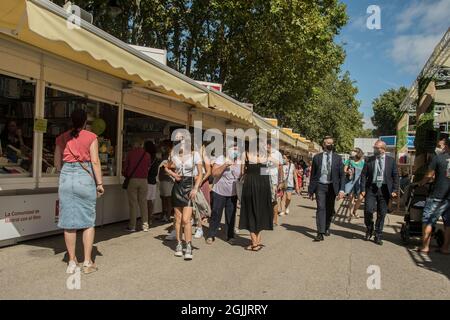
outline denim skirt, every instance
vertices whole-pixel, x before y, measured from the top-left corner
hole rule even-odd
[[[59,188],[58,192],[59,198],[59,218],[58,227],[64,229],[83,229],[95,226],[96,214],[96,186],[94,180],[90,174],[78,163],[64,163],[59,180]],[[92,166],[90,162],[83,165],[92,173]]]

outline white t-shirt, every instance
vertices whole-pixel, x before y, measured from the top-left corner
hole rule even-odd
[[[271,181],[272,185],[277,185],[278,183],[278,169],[279,165],[283,163],[283,158],[280,152],[277,150],[272,149],[272,150],[269,156],[268,166],[270,175],[271,175]]]
[[[188,177],[196,176],[198,175],[198,171],[196,165],[203,163],[202,162],[199,152],[193,152],[194,156],[190,153],[186,154],[181,157],[178,155],[173,155],[171,158],[172,162],[175,164],[176,168],[175,170],[178,175]],[[195,165],[193,165],[193,161],[194,163]],[[194,174],[191,173],[194,172]]]
[[[294,188],[295,184],[294,185],[295,165],[291,163],[289,164],[283,165],[283,168],[284,180],[287,180],[287,187],[290,188]]]
[[[239,179],[241,170],[241,164],[234,164],[225,169],[221,177],[219,178],[214,178],[214,182],[213,191],[218,194],[224,196],[232,196],[236,195],[236,181]],[[225,156],[220,156],[215,160],[215,164],[219,166],[225,164]]]

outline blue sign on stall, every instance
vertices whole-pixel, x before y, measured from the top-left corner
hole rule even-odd
[[[396,136],[380,136],[379,139],[385,142],[387,147],[389,148],[393,148],[396,147]],[[414,144],[415,138],[415,136],[408,136],[407,139],[407,145],[409,149],[413,149],[415,148]]]
[[[396,147],[396,136],[380,136],[379,139],[386,143],[386,147],[390,148],[395,147]]]
[[[408,136],[407,139],[407,145],[409,149],[414,149],[415,147],[414,143],[415,139],[415,136]]]

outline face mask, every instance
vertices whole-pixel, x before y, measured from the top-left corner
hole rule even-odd
[[[237,150],[231,149],[228,152],[228,157],[233,160],[236,160],[239,156],[239,152]]]
[[[443,153],[443,150],[439,148],[436,148],[435,151],[436,154],[439,155]]]
[[[163,153],[159,152],[155,154],[155,156],[157,159],[161,159],[162,158],[162,154]]]
[[[333,145],[326,145],[325,148],[325,150],[330,151],[334,150],[333,149]]]
[[[381,153],[382,152],[378,149],[376,149],[374,148],[373,152],[375,156],[379,156]]]

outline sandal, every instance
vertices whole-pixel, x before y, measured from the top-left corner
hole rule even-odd
[[[263,245],[259,244],[261,245],[257,245],[252,247],[252,251],[256,251],[254,252],[260,251],[263,247]]]
[[[249,251],[253,251],[253,247],[254,247],[252,244],[250,245],[246,247],[245,246],[245,250]]]
[[[91,263],[87,265],[83,265],[83,272],[84,274],[88,274],[98,271],[98,267],[94,264],[96,263]]]
[[[354,218],[358,219],[361,217],[355,212],[353,212],[352,215]]]

